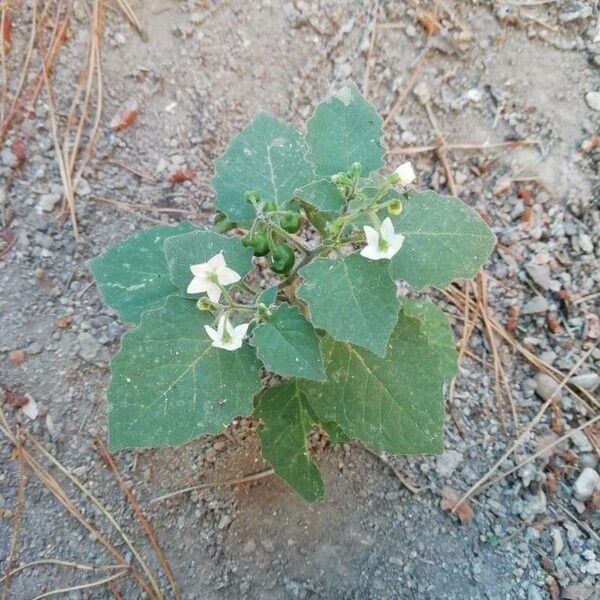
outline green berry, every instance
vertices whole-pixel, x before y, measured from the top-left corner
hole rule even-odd
[[[252,242],[252,246],[254,250],[254,255],[258,257],[267,255],[270,249],[267,235],[263,233],[258,233],[254,235]]]
[[[277,211],[278,207],[276,203],[273,201],[268,201],[264,203],[263,208],[263,212],[273,212]]]
[[[295,262],[295,255],[293,250],[285,244],[277,244],[272,250],[269,260],[269,265],[272,271],[279,274],[286,274],[291,270]]]
[[[292,233],[296,233],[300,228],[302,224],[302,216],[298,213],[288,213],[281,218],[280,222],[280,226],[287,232]]]

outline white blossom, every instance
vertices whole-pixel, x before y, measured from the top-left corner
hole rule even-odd
[[[234,327],[226,316],[222,315],[219,320],[216,330],[205,324],[205,329],[212,342],[212,346],[230,351],[234,351],[238,349],[242,346],[242,341],[248,329],[249,323],[247,323]]]
[[[403,185],[407,185],[411,183],[416,179],[416,175],[411,162],[407,161],[398,166],[394,173],[397,178],[399,183]]]
[[[359,253],[364,257],[372,260],[391,259],[400,249],[404,241],[404,236],[400,234],[395,233],[391,219],[388,216],[382,223],[379,231],[372,226],[363,226],[367,244]]]
[[[221,286],[229,285],[238,281],[241,279],[240,275],[226,265],[222,252],[210,258],[207,262],[189,266],[194,278],[187,287],[187,294],[197,294],[206,292],[211,302],[218,302],[221,294]]]

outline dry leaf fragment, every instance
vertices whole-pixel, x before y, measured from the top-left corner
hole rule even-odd
[[[2,41],[4,49],[4,53],[8,54],[11,46],[12,26],[12,19],[10,15],[6,11],[3,16],[2,25]]]
[[[10,362],[18,366],[22,364],[26,361],[26,355],[22,350],[16,349],[9,352],[8,357]]]
[[[12,151],[17,159],[19,165],[21,163],[25,160],[26,156],[25,148],[23,142],[19,139],[15,139],[12,144]]]
[[[452,488],[446,485],[441,492],[442,499],[440,505],[443,511],[454,512],[459,519],[464,524],[468,524],[472,521],[474,514],[472,509],[468,501],[464,501],[458,506],[456,506],[462,496],[462,495]]]
[[[176,170],[169,174],[168,178],[167,178],[170,183],[174,184],[181,183],[187,181],[193,180],[197,173],[193,170]]]
[[[9,390],[5,390],[5,397],[7,403],[15,408],[21,408],[26,405],[30,401],[27,397],[16,393]]]
[[[138,114],[137,108],[133,108],[118,114],[111,122],[110,127],[115,131],[120,131],[129,127],[136,121]]]

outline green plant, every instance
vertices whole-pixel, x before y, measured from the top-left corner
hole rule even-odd
[[[88,263],[107,304],[138,326],[124,335],[121,348],[112,361],[112,380],[108,391],[110,444],[112,449],[150,447],[181,443],[201,434],[219,433],[235,416],[253,414],[260,420],[259,433],[264,457],[284,480],[308,501],[323,495],[323,482],[309,451],[308,434],[318,426],[335,442],[358,438],[368,447],[392,453],[435,453],[443,451],[443,385],[456,374],[455,344],[445,314],[430,302],[397,296],[394,280],[403,279],[416,289],[445,286],[457,278],[472,277],[494,247],[495,237],[477,213],[456,198],[411,188],[415,173],[407,162],[387,177],[383,174],[382,120],[355,87],[344,88],[317,106],[304,135],[290,125],[262,112],[231,142],[225,154],[216,163],[215,186],[219,231],[235,230],[228,236],[184,222],[174,227],[158,226],[138,233]],[[294,233],[301,227],[313,231],[310,242]],[[255,288],[259,269],[266,289]],[[263,369],[279,377],[260,377]]]

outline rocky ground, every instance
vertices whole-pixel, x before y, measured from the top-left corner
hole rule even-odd
[[[214,159],[259,108],[302,125],[315,103],[329,92],[353,80],[362,87],[368,63],[368,95],[386,118],[388,160],[396,165],[408,150],[437,143],[440,133],[448,144],[479,144],[522,140],[511,147],[448,149],[451,183],[435,151],[411,154],[422,186],[454,191],[486,216],[499,239],[498,249],[485,267],[490,315],[509,329],[525,350],[567,375],[585,354],[589,355],[573,374],[579,389],[569,384],[500,471],[507,471],[599,414],[594,391],[600,380],[599,241],[600,30],[597,10],[591,2],[437,2],[441,21],[435,26],[433,2],[352,1],[160,2],[133,5],[146,34],[140,37],[114,6],[107,7],[102,59],[106,103],[94,153],[76,193],[80,242],[76,241],[69,221],[60,221],[62,191],[46,96],[18,118],[0,149],[0,206],[6,251],[0,259],[0,386],[10,392],[4,411],[12,427],[22,423],[103,502],[155,568],[156,562],[137,520],[93,442],[94,434],[105,435],[108,364],[125,326],[101,303],[84,261],[152,221],[176,222],[183,214],[200,223],[212,217],[211,177]],[[332,448],[315,438],[315,449],[328,486],[325,500],[308,506],[275,477],[200,491],[155,504],[152,498],[197,483],[222,481],[263,470],[252,422],[240,418],[223,436],[198,440],[177,449],[118,453],[116,463],[149,516],[184,598],[463,599],[600,599],[599,423],[574,434],[472,498],[463,523],[440,507],[443,493],[468,491],[518,438],[503,388],[506,433],[495,396],[492,345],[478,326],[469,340],[448,410],[445,453],[438,457],[392,457],[389,462],[414,490],[407,489],[386,463],[352,444]],[[31,471],[27,472],[16,564],[51,558],[98,566],[114,562],[102,545],[73,518]],[[556,388],[554,382],[531,365],[516,348],[495,337],[522,432]],[[66,118],[87,42],[89,18],[85,3],[78,2],[51,78],[60,122]],[[0,577],[5,572],[18,509],[18,462],[9,441],[0,435]],[[45,592],[107,576],[49,564],[27,569],[14,576],[8,598],[30,599]],[[15,19],[7,73],[14,75],[26,48],[32,6],[23,2]],[[130,559],[129,550],[91,504],[51,467],[84,514]],[[113,597],[143,598],[130,578],[115,579]],[[462,313],[439,292],[431,292],[453,316],[457,340],[463,335]],[[108,598],[112,592],[103,585],[69,593],[70,598]],[[138,119],[120,132],[110,126],[135,105]],[[191,181],[170,184],[168,175],[184,169],[197,173]],[[411,72],[428,41],[431,48],[411,79]],[[371,49],[374,6],[378,5],[378,29]],[[15,139],[23,143],[26,158],[21,161]]]

